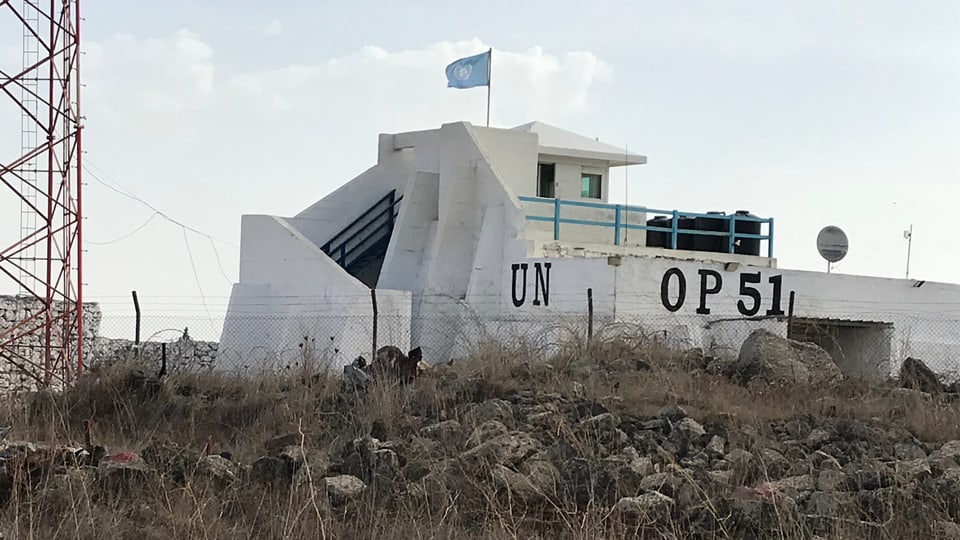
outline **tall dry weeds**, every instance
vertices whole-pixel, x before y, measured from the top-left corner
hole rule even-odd
[[[153,478],[122,497],[102,498],[89,475],[71,474],[50,477],[49,484],[15,491],[0,513],[0,528],[7,538],[227,539],[356,538],[565,538],[578,539],[658,537],[640,524],[622,521],[608,508],[590,501],[584,509],[571,500],[558,500],[549,508],[532,509],[487,483],[459,476],[437,505],[404,501],[388,504],[371,491],[360,500],[337,508],[328,502],[321,483],[325,465],[343,443],[373,432],[384,438],[410,437],[424,421],[461,420],[466,405],[524,390],[571,395],[602,401],[610,410],[643,418],[670,404],[682,405],[698,422],[724,424],[731,430],[804,416],[853,421],[877,417],[932,443],[960,439],[960,409],[953,404],[910,399],[873,384],[851,380],[833,389],[781,386],[744,387],[697,369],[683,369],[683,356],[646,338],[602,333],[593,340],[568,343],[553,354],[523,343],[491,343],[479,348],[474,357],[425,376],[411,388],[377,384],[365,395],[342,393],[338,374],[306,359],[297,373],[265,373],[244,377],[202,373],[173,374],[155,391],[130,386],[131,365],[120,365],[92,373],[61,395],[39,394],[0,399],[0,414],[20,440],[78,445],[82,441],[84,420],[91,420],[94,440],[112,451],[138,452],[153,443],[166,442],[200,451],[209,439],[215,452],[230,451],[234,460],[246,464],[264,454],[264,441],[288,433],[296,433],[306,459],[306,480],[285,491],[245,485],[227,491],[196,479],[179,484],[167,478]],[[719,526],[702,538],[738,538],[722,504],[704,491],[697,496]],[[887,528],[906,538],[921,531],[929,538],[930,521],[913,514],[909,518],[894,518]],[[802,527],[784,515],[778,526],[778,538],[802,538]],[[839,524],[840,538],[853,538],[864,531],[863,519],[851,519],[849,526]],[[688,523],[671,526],[677,538],[689,537]]]

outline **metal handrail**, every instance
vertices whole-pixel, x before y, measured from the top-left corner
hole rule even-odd
[[[393,211],[403,198],[403,195],[394,198],[396,190],[391,190],[388,194],[377,201],[371,207],[345,227],[336,235],[321,247],[321,250],[329,255],[339,251],[338,261],[342,266],[345,261],[346,256],[354,251],[358,245],[348,251],[345,249],[347,244],[370,229],[378,220],[386,214],[390,214],[390,218],[385,225],[391,224],[398,214]],[[373,217],[364,225],[345,238],[340,239],[345,233],[376,211]],[[360,245],[374,233],[379,231],[385,224],[379,224],[373,232],[361,241]],[[386,201],[390,203],[384,208],[377,212],[377,207]]]
[[[671,249],[676,249],[679,233],[695,236],[711,236],[728,237],[728,253],[734,253],[737,239],[768,240],[768,257],[773,258],[773,239],[774,219],[733,214],[729,215],[710,214],[657,209],[645,207],[619,204],[597,203],[550,198],[523,196],[517,198],[523,202],[551,204],[553,208],[553,216],[526,216],[527,220],[554,223],[554,240],[559,241],[560,231],[560,224],[568,224],[614,228],[614,245],[620,245],[620,234],[622,229],[665,232],[671,234]],[[614,222],[605,221],[564,218],[560,215],[563,206],[601,209],[615,211]],[[626,223],[622,223],[622,213],[631,212],[671,215],[671,227],[661,227]],[[728,221],[728,231],[708,231],[678,228],[680,217],[689,218],[705,218]],[[767,224],[768,231],[766,235],[741,232],[736,231],[736,222],[751,222]]]

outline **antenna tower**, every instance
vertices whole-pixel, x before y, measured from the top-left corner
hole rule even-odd
[[[15,322],[0,321],[0,370],[16,370],[38,387],[69,385],[83,370],[82,238],[81,123],[79,66],[80,54],[80,23],[79,0],[0,0],[0,28],[11,24],[22,29],[22,65],[0,65],[0,106],[10,102],[21,117],[20,147],[18,154],[0,147],[0,203],[20,204],[20,225],[18,238],[11,243],[0,239],[0,294],[17,290]]]

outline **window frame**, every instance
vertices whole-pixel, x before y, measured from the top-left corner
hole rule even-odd
[[[583,171],[581,172],[580,197],[590,199],[602,200],[602,191],[603,177],[602,173]],[[592,196],[591,194],[594,190],[595,186],[596,196]],[[585,181],[590,182],[585,187],[584,183]]]

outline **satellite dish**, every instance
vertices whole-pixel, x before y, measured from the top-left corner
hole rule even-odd
[[[840,261],[846,256],[849,246],[848,239],[844,231],[838,227],[834,226],[825,226],[819,233],[817,237],[817,248],[821,256],[829,263],[835,263]]]

